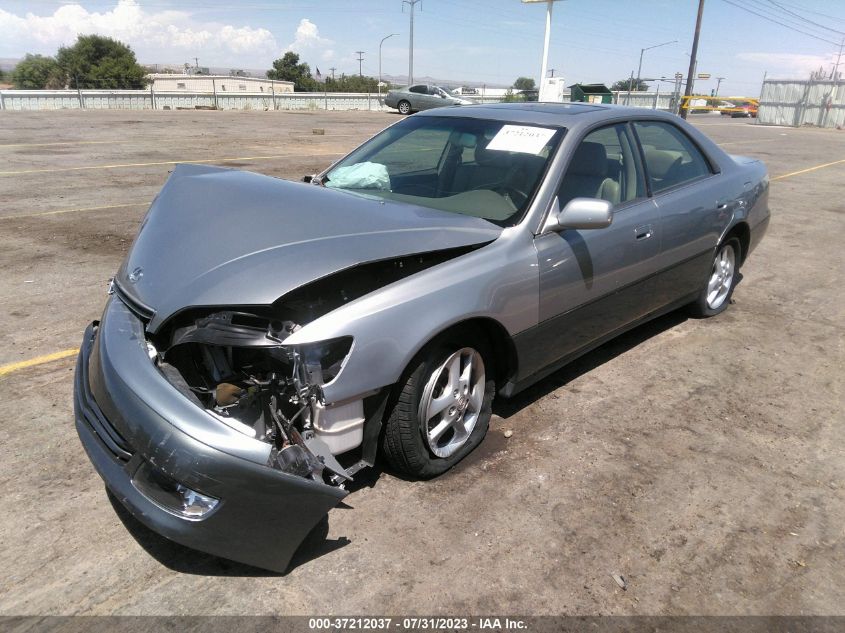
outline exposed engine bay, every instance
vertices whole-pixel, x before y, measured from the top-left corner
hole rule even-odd
[[[270,306],[238,309],[192,309],[176,315],[148,341],[148,352],[160,371],[184,396],[225,425],[273,446],[268,466],[299,476],[341,487],[361,465],[345,468],[334,455],[361,445],[364,421],[362,402],[327,409],[322,387],[339,374],[352,347],[352,337],[344,337],[304,346],[285,345],[285,340],[304,325],[354,299],[470,250],[461,248],[371,263],[344,270],[295,290]],[[343,419],[329,419],[342,409]]]
[[[296,475],[338,485],[351,477],[334,457],[329,447],[315,435],[314,425],[324,406],[321,385],[338,373],[352,340],[339,340],[318,348],[296,348],[283,346],[283,340],[300,326],[290,322],[241,311],[218,311],[172,330],[168,347],[158,358],[158,366],[171,383],[187,397],[221,422],[251,437],[272,444],[270,466]]]

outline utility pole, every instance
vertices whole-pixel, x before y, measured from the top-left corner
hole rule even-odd
[[[359,67],[359,77],[362,77],[362,63],[363,59],[364,51],[358,51],[354,52],[358,55]]]
[[[557,69],[552,68],[547,71],[550,73],[550,77],[554,78],[554,74],[556,70]]]
[[[837,81],[838,72],[841,59],[843,51],[843,47],[845,47],[845,38],[843,38],[840,45],[836,63],[835,64],[832,76],[832,80]]]
[[[698,10],[692,49],[690,57],[690,63],[685,91],[686,103],[687,108],[682,108],[680,112],[681,118],[686,119],[688,114],[689,106],[689,97],[693,94],[694,78],[694,74],[696,70],[697,62],[697,56],[698,48],[704,4],[704,0],[699,0]]]
[[[332,79],[334,82],[335,76],[336,67],[330,67],[329,69],[331,72]]]
[[[718,96],[719,94],[720,87],[721,83],[725,78],[726,77],[717,77],[717,85],[716,87],[714,96]]]
[[[195,57],[195,69],[199,70],[198,61],[198,57]]]
[[[404,5],[408,4],[410,8],[410,26],[409,49],[409,60],[408,83],[409,85],[413,84],[414,79],[413,66],[414,38],[414,13],[415,5],[422,2],[422,0],[402,0],[402,8],[404,12]]]

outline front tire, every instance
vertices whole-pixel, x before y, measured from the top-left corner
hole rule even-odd
[[[731,238],[719,246],[716,251],[707,282],[696,300],[690,306],[692,314],[699,317],[707,317],[714,316],[724,311],[730,303],[732,295],[739,278],[739,270],[741,259],[741,246],[737,238]]]
[[[413,477],[430,478],[441,474],[456,464],[467,455],[482,441],[488,429],[495,387],[491,357],[485,342],[475,337],[465,336],[463,341],[453,340],[431,346],[414,360],[404,380],[396,386],[397,393],[388,414],[382,444],[383,453],[393,468]]]
[[[411,105],[409,101],[405,100],[401,100],[397,106],[399,113],[403,115],[409,115],[411,112]]]

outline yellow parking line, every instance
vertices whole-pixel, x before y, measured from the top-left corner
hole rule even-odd
[[[333,156],[342,155],[338,153],[312,153],[306,154],[296,153],[243,157],[230,157],[207,159],[187,159],[141,163],[134,163],[103,165],[83,166],[59,168],[51,168],[9,171],[0,171],[0,176],[5,176],[36,173],[52,173],[87,170],[110,169],[167,165],[173,165],[181,163],[191,163],[195,164],[270,159],[298,156],[304,157],[321,156]]]
[[[839,164],[845,163],[845,159],[835,161],[818,165],[808,168],[785,174],[771,178],[771,181],[775,181],[821,169]]]
[[[66,145],[80,145],[103,144],[113,144],[121,142],[119,141],[69,141],[67,142],[32,143],[2,144],[0,144],[0,148],[29,147],[63,146]]]
[[[79,350],[74,348],[37,357],[27,360],[8,364],[0,366],[0,377],[22,369],[47,363],[62,359],[77,354]]]
[[[80,208],[62,209],[44,212],[28,213],[0,216],[0,221],[8,219],[25,218],[45,216],[65,214],[75,212],[81,212],[112,209],[149,205],[149,201],[141,202],[101,206]]]

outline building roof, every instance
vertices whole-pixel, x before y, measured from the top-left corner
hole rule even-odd
[[[269,82],[294,85],[291,81],[271,79],[266,77],[257,77],[234,75],[223,75],[171,73],[149,73],[147,77],[154,80],[159,79],[197,80],[217,79],[222,80],[254,81]]]

